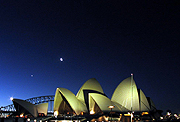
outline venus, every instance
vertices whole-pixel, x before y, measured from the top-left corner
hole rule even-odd
[[[61,63],[63,60],[63,58],[60,58]]]

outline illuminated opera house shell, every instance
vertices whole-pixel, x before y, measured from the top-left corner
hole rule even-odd
[[[67,89],[63,88],[57,88],[55,95],[54,102],[54,112],[56,115],[63,114],[71,113],[77,115],[86,113],[89,114],[93,114],[110,112],[111,109],[107,107],[110,106],[116,106],[114,107],[113,107],[113,111],[121,113],[126,112],[132,111],[137,112],[148,112],[152,111],[156,109],[151,99],[146,97],[142,90],[138,89],[132,76],[131,76],[122,81],[117,87],[114,92],[111,99],[108,98],[103,91],[103,90],[101,86],[98,81],[94,78],[87,80],[80,89],[76,95]]]
[[[14,99],[12,100],[14,105],[14,106],[16,109],[16,114],[19,115],[24,115],[22,116],[26,115],[30,115],[34,117],[37,117],[40,113],[45,115],[46,117],[48,108],[48,103],[44,103],[36,105],[33,104],[24,100],[18,99]]]

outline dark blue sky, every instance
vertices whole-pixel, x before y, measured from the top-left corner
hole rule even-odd
[[[180,4],[175,1],[126,1],[113,1],[101,0],[97,1],[93,0],[80,1],[54,0],[21,0],[13,1],[1,0],[0,5],[0,96],[0,106],[8,105],[13,103],[8,99],[11,97],[22,99],[46,95],[54,95],[57,87],[64,87],[76,94],[85,81],[91,78],[96,78],[109,98],[111,98],[113,92],[119,83],[133,73],[138,88],[142,89],[146,96],[151,97],[158,109],[166,110],[169,109],[173,112],[180,112],[178,105],[180,101],[179,96],[180,92],[179,88],[180,84],[179,79],[179,66],[180,52],[179,48],[180,30],[179,16],[180,12]],[[60,56],[65,60],[60,62]]]

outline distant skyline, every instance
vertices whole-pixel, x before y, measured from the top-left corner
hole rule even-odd
[[[54,95],[57,87],[61,87],[66,88],[76,94],[80,87],[90,78],[96,78],[101,85],[105,93],[110,99],[118,84],[133,73],[136,84],[138,88],[142,89],[146,96],[152,99],[157,108],[165,112],[169,109],[173,112],[180,113],[180,110],[177,105],[180,100],[179,96],[180,92],[179,88],[180,84],[179,79],[179,74],[180,58],[179,53],[180,25],[179,21],[180,5],[177,1],[109,1],[100,0],[96,1],[91,0],[83,1],[71,1],[55,0],[43,1],[45,0],[33,1],[20,0],[11,2],[5,1],[0,1],[0,76],[0,106],[5,106],[11,104],[10,97],[21,99],[26,99],[39,96],[50,95]]]

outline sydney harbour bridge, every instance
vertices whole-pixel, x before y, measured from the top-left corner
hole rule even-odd
[[[53,113],[53,107],[54,99],[54,95],[50,95],[46,96],[42,96],[30,98],[25,100],[26,101],[36,105],[39,104],[44,103],[48,103],[48,113]],[[15,112],[16,112],[16,110],[14,106],[14,104],[10,104],[12,105],[2,106],[1,105],[0,112],[0,116],[6,116],[11,114]]]

